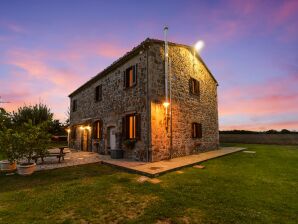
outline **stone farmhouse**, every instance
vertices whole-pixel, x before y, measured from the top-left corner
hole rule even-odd
[[[165,41],[153,39],[147,39],[81,86],[69,95],[70,101],[70,126],[69,141],[70,147],[79,150],[96,152],[108,155],[114,152],[122,152],[124,158],[151,162],[218,149],[219,145],[217,90],[218,83],[201,58],[191,46],[168,42],[168,56],[170,61],[169,74],[169,83],[168,87],[171,94],[171,111],[163,105],[165,98]]]

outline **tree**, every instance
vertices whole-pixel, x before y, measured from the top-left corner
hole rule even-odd
[[[12,118],[13,124],[17,127],[22,126],[30,120],[31,120],[32,124],[32,125],[36,125],[40,124],[44,122],[52,122],[53,118],[53,114],[50,110],[50,109],[47,105],[40,103],[33,106],[27,106],[19,107],[17,111],[13,111]]]
[[[286,129],[283,129],[279,132],[282,134],[290,134],[292,132]]]
[[[12,124],[12,122],[11,115],[7,112],[6,112],[4,108],[0,108],[0,130],[3,130],[5,128],[10,128]]]
[[[50,133],[54,135],[66,135],[65,127],[60,121],[56,119],[57,120],[54,120],[50,123],[49,132]]]
[[[29,164],[31,161],[32,157],[34,154],[39,155],[45,155],[47,152],[47,148],[49,144],[50,140],[50,134],[47,132],[49,123],[48,122],[44,122],[37,125],[33,125],[32,121],[30,119],[29,122],[24,124],[24,130],[26,130],[26,132],[22,131],[21,133],[23,136],[24,146],[21,150],[20,148],[19,154],[23,157],[27,158]]]
[[[271,129],[265,132],[267,134],[278,134],[278,131],[273,129]]]

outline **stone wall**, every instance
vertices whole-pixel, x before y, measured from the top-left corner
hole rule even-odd
[[[193,59],[193,52],[186,48],[181,46],[173,45],[169,45],[169,56],[171,60],[172,100],[172,113],[173,145],[172,154],[170,151],[170,135],[169,122],[167,132],[167,122],[165,109],[162,105],[165,99],[164,68],[164,50],[163,45],[155,44],[151,46],[149,53],[149,75],[151,107],[151,138],[152,144],[150,148],[152,157],[152,161],[156,161],[169,158],[171,154],[175,157],[186,155],[209,150],[217,149],[219,145],[218,126],[217,91],[217,84],[203,64],[198,58]],[[191,95],[189,91],[189,82],[190,76],[200,81],[200,97]],[[191,135],[191,122],[202,123],[202,130],[203,134],[201,139],[193,139]]]
[[[151,42],[147,47],[113,71],[71,96],[71,101],[77,99],[77,111],[70,114],[70,121],[72,126],[89,125],[92,127],[92,123],[100,118],[103,122],[103,135],[99,145],[106,154],[107,150],[107,129],[112,126],[116,127],[116,142],[121,149],[122,123],[122,119],[126,114],[135,113],[141,114],[141,139],[137,142],[134,150],[125,153],[125,157],[140,160],[156,161],[173,157],[181,156],[218,148],[219,142],[218,137],[217,86],[217,84],[197,56],[194,60],[192,52],[188,48],[178,45],[169,45],[169,55],[171,59],[172,101],[172,109],[173,147],[170,153],[170,122],[166,114],[165,109],[162,104],[165,100],[164,67],[164,47],[162,43],[157,43]],[[137,85],[129,89],[124,89],[123,71],[137,63],[138,65],[138,72]],[[189,82],[190,76],[200,81],[200,97],[189,94]],[[201,139],[193,139],[191,136],[191,122],[201,123],[202,127],[203,135]],[[102,90],[103,94],[102,101],[95,103],[95,87],[102,84]],[[77,137],[72,145],[79,150],[81,147],[81,131],[78,127],[77,132]],[[89,150],[95,151],[99,149],[93,144],[95,140],[89,139]],[[138,155],[141,150],[147,156],[140,158]],[[90,130],[90,136],[92,136],[92,130]]]
[[[137,151],[146,149],[148,145],[148,119],[146,106],[147,80],[147,60],[145,52],[141,52],[127,62],[82,90],[71,97],[71,104],[73,100],[77,100],[77,111],[70,113],[70,120],[71,126],[77,125],[78,127],[83,124],[92,126],[93,122],[99,119],[103,120],[103,138],[101,142],[103,148],[107,153],[107,129],[112,126],[116,127],[116,140],[118,144],[118,148],[121,148],[122,124],[122,119],[126,114],[135,113],[141,114],[141,139],[136,144],[135,149],[131,152],[126,152],[124,156],[136,159]],[[124,82],[123,73],[127,68],[136,64],[138,64],[138,72],[137,83],[134,87],[127,89],[124,88]],[[81,130],[77,127],[77,137],[73,143],[73,147],[77,149],[81,149]],[[95,102],[95,88],[102,83],[102,100],[98,102]],[[91,137],[89,138],[89,151],[95,151],[97,150]]]

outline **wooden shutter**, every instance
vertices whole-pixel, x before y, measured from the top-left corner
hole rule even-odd
[[[138,64],[136,64],[133,68],[133,75],[134,73],[133,78],[133,83],[137,84],[135,83],[137,83],[138,69]]]
[[[97,121],[93,123],[93,130],[92,128],[93,134],[93,138],[96,139],[97,137]]]
[[[197,85],[196,83],[196,92],[199,96],[200,94],[200,82],[198,81],[196,81]]]
[[[202,138],[202,124],[197,124],[197,138]]]
[[[127,120],[125,115],[122,119],[122,136],[123,140],[127,139]]]
[[[99,139],[102,139],[103,127],[103,122],[101,119],[99,122],[99,129],[100,127],[99,135]]]
[[[193,93],[192,88],[192,78],[190,78],[189,81],[189,93],[192,94]]]
[[[195,134],[194,136],[195,130],[194,132],[195,127],[195,123],[192,123],[191,126],[191,132],[192,138],[195,138]]]
[[[136,139],[139,140],[141,139],[141,114],[136,114]]]
[[[126,73],[126,69],[123,73],[123,87],[126,88],[127,86],[126,81],[127,83]]]

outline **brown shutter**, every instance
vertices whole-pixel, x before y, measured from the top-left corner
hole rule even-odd
[[[136,139],[139,140],[141,139],[141,114],[136,114]]]
[[[122,119],[122,136],[123,140],[127,139],[127,131],[126,133],[127,127],[127,120],[125,115]]]
[[[134,83],[138,83],[137,82],[138,76],[137,78],[138,74],[138,65],[137,63],[134,67]]]
[[[126,88],[126,79],[127,81],[126,76],[126,69],[123,73],[123,87]]]
[[[98,98],[99,101],[103,100],[102,99],[102,85],[99,85]]]
[[[101,120],[98,121],[99,125],[99,134],[98,138],[101,139],[102,139],[103,127],[103,121]]]
[[[93,138],[96,139],[97,137],[97,121],[93,123],[93,129],[92,130],[93,134]]]
[[[200,81],[197,81],[197,94],[200,95]]]
[[[197,133],[198,137],[197,135],[198,138],[202,138],[202,124],[197,124],[197,128],[198,128]]]
[[[192,79],[190,77],[189,82],[189,93],[192,94],[193,93],[192,90]]]

